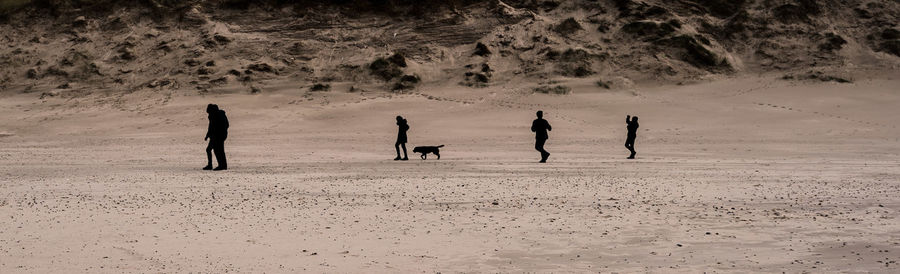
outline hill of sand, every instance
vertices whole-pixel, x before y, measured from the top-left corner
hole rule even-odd
[[[91,93],[117,94],[138,91],[191,94],[267,92],[275,80],[297,87],[326,86],[333,82],[354,81],[354,87],[375,90],[411,91],[425,83],[483,87],[525,81],[542,90],[556,90],[552,83],[561,79],[590,79],[603,88],[628,89],[635,83],[694,83],[742,75],[779,72],[788,77],[834,81],[852,81],[861,75],[890,74],[900,66],[900,3],[889,0],[845,1],[728,1],[716,0],[496,1],[299,1],[295,2],[230,0],[159,1],[73,0],[36,1],[6,0],[0,6],[0,38],[6,46],[0,49],[0,88],[4,93],[38,92],[53,96],[73,97]]]
[[[631,1],[293,1],[43,0],[0,2],[0,188],[0,273],[143,272],[442,272],[899,272],[900,148],[898,73],[897,1]],[[203,171],[207,103],[217,103],[227,112],[231,125],[227,147],[229,171]],[[397,114],[410,120],[409,146],[442,145],[442,160],[393,161]],[[551,125],[548,164],[539,164],[529,127],[536,110],[543,110]],[[626,160],[624,117],[629,114],[640,116],[636,160]]]

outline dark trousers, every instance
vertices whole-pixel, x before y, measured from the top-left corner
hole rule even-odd
[[[634,149],[634,144],[636,137],[634,136],[628,136],[627,140],[626,138],[625,146],[631,153],[632,154],[628,157],[634,157],[636,153],[636,152]]]
[[[395,142],[395,147],[397,154],[397,158],[401,158],[400,149],[402,146],[404,158],[408,158],[407,153],[407,149],[405,145],[405,142],[401,143],[402,142],[397,142],[396,144]]]
[[[535,149],[541,153],[541,159],[545,161],[548,155],[549,157],[549,153],[544,149],[545,142],[546,144],[547,139],[539,138],[535,140]]]
[[[210,138],[209,144],[206,149],[206,153],[208,158],[208,165],[211,166],[212,164],[212,152],[216,153],[215,154],[218,165],[218,167],[225,168],[227,167],[227,163],[224,148],[224,143],[225,139],[220,139]]]

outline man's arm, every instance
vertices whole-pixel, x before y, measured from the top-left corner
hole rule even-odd
[[[536,132],[537,124],[537,120],[536,120],[534,121],[533,122],[533,123],[531,127],[531,131],[534,132]]]
[[[630,122],[630,115],[627,115],[626,118],[626,124],[629,124]]]
[[[548,131],[552,131],[552,128],[548,121],[545,121],[546,127]]]

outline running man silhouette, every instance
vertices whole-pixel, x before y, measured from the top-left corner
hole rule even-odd
[[[543,111],[536,111],[537,119],[534,120],[531,129],[531,131],[536,133],[535,149],[541,153],[541,158],[540,163],[545,163],[550,154],[550,153],[544,150],[544,145],[546,141],[549,137],[547,132],[552,130],[551,125],[547,121],[543,119]]]
[[[629,149],[631,153],[628,159],[635,159],[636,152],[634,149],[634,144],[636,137],[636,133],[639,126],[638,121],[638,117],[636,116],[632,117],[628,114],[626,117],[627,131],[628,131],[627,138],[625,143],[625,147]]]
[[[408,121],[401,116],[396,117],[398,128],[398,136],[395,144],[395,148],[397,152],[397,157],[393,160],[401,160],[405,161],[408,160],[407,151],[405,144],[407,143],[407,132],[409,129]],[[401,158],[400,151],[401,145],[403,150],[403,158]]]
[[[224,142],[227,138],[227,132],[229,125],[225,112],[225,111],[219,109],[217,105],[213,104],[209,104],[206,111],[209,115],[209,125],[205,140],[210,140],[206,150],[208,161],[208,165],[202,169],[206,170],[227,170],[227,165],[226,156],[224,150]],[[212,166],[212,151],[214,151],[218,165],[215,169]]]

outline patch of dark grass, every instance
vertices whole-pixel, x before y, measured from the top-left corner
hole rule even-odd
[[[818,80],[824,82],[851,83],[852,83],[852,80],[846,78],[830,75],[825,74],[821,72],[815,71],[814,72],[810,72],[803,74],[798,75],[790,74],[785,75],[780,79],[787,80]]]
[[[317,83],[315,84],[308,89],[311,91],[329,91],[331,87],[330,84],[327,84]]]
[[[547,85],[543,85],[541,86],[536,87],[532,90],[536,93],[551,94],[561,95],[570,94],[571,92],[571,88],[565,86],[559,85],[553,86]]]
[[[472,55],[484,56],[488,56],[492,53],[486,45],[480,42],[479,41],[476,45],[474,54]]]

